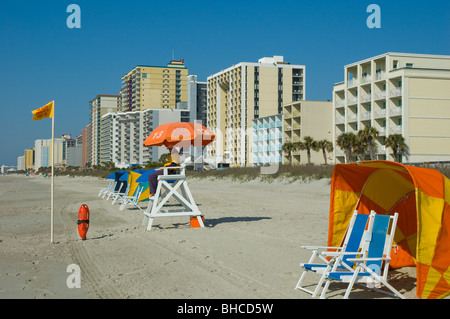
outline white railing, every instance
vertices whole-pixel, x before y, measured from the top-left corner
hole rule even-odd
[[[396,89],[391,89],[390,92],[390,97],[401,96],[401,89],[399,88],[394,88]]]
[[[386,98],[386,91],[379,91],[381,92],[376,92],[375,95],[375,100],[384,99]]]
[[[348,87],[352,86],[356,86],[358,84],[358,80],[356,79],[352,79],[347,81],[347,85]]]
[[[344,116],[336,116],[336,124],[341,124],[345,123],[345,119]]]
[[[371,76],[367,75],[369,76],[363,76],[361,79],[361,84],[363,84],[371,82]]]
[[[385,73],[383,72],[379,73],[381,72],[377,72],[375,76],[375,80],[377,81],[379,80],[383,80],[385,77]]]
[[[376,111],[375,112],[375,117],[377,118],[381,118],[386,117],[386,110],[384,109]]]
[[[336,102],[336,106],[339,107],[344,107],[345,105],[345,100],[339,100]]]
[[[355,114],[350,114],[348,117],[348,121],[351,122],[353,122],[357,121],[357,115]]]
[[[361,120],[369,120],[371,117],[371,115],[369,111],[365,111],[367,112],[362,112],[361,115]]]
[[[348,106],[349,105],[357,104],[357,98],[355,97],[349,97],[347,101],[348,102]]]
[[[396,108],[391,108],[389,113],[391,117],[392,116],[395,116],[402,115],[402,108],[400,107],[394,107]]]
[[[366,102],[370,102],[371,100],[371,94],[368,94],[361,96],[361,101],[362,103]]]
[[[390,128],[390,134],[402,134],[402,128],[401,126],[397,126],[399,127]]]

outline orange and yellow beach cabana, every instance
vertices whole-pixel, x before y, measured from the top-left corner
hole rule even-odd
[[[347,228],[350,219],[355,209],[359,212],[369,214],[371,209],[380,214],[388,214],[399,213],[390,265],[394,269],[409,266],[416,266],[417,272],[417,281],[416,294],[419,298],[428,299],[439,299],[450,295],[450,180],[436,170],[404,165],[399,163],[387,161],[371,161],[366,162],[336,165],[332,174],[328,242],[328,246],[339,246]]]

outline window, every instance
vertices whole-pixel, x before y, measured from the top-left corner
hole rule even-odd
[[[413,63],[406,63],[406,68],[412,68],[413,67]]]
[[[393,63],[393,69],[397,69],[398,67],[398,60],[394,60]]]

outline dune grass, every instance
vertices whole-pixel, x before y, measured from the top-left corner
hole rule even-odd
[[[324,178],[331,178],[334,165],[278,165],[278,166],[268,167],[255,167],[229,168],[221,170],[198,171],[189,171],[187,175],[197,178],[209,178],[220,179],[225,178],[237,181],[241,181],[260,180],[270,182],[280,179],[285,179],[292,182],[298,180],[305,181],[318,180]]]
[[[272,169],[268,167],[255,167],[229,168],[221,170],[198,171],[189,171],[187,175],[197,178],[208,178],[221,179],[226,178],[231,180],[245,182],[243,181],[259,180],[269,182],[276,180],[299,181],[307,181],[318,180],[324,178],[331,178],[334,167],[334,165],[280,165]],[[448,178],[450,178],[450,165],[433,165],[423,164],[415,166],[430,168],[434,169],[438,171]],[[270,171],[270,174],[265,174],[264,170]]]

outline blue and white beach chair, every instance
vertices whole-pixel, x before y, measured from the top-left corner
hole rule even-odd
[[[360,250],[363,237],[370,229],[375,213],[372,211],[370,215],[362,214],[358,214],[356,210],[350,220],[343,243],[340,247],[316,246],[303,246],[301,247],[312,251],[309,261],[300,265],[304,270],[295,288],[311,294],[315,298],[318,294],[321,287],[326,278],[327,273],[331,271],[336,264],[340,268],[351,269],[353,263],[348,261],[349,258],[356,257],[355,253],[351,255],[346,255],[345,252],[358,252]],[[304,280],[308,272],[319,274],[320,278],[314,291],[308,289],[302,286]],[[331,250],[340,254],[332,255],[329,261],[325,256],[326,250],[330,251]]]
[[[143,209],[138,205],[139,199],[139,198],[144,190],[145,187],[140,185],[136,187],[136,189],[134,194],[131,196],[122,196],[120,200],[121,200],[120,211],[123,211],[127,205],[131,204],[141,210]]]
[[[344,296],[344,300],[348,298],[354,284],[357,283],[365,283],[368,287],[383,293],[389,293],[378,289],[382,284],[388,288],[395,296],[404,299],[405,297],[389,284],[387,282],[387,277],[392,246],[394,236],[398,217],[398,212],[391,216],[376,214],[374,218],[372,230],[368,232],[364,239],[364,246],[362,250],[363,253],[361,257],[352,257],[347,259],[348,262],[353,262],[356,264],[355,268],[344,270],[339,270],[339,264],[335,264],[330,272],[326,274],[327,280],[323,289],[320,297],[324,298],[330,284],[331,280],[335,280],[349,284]],[[336,255],[344,255],[337,252]],[[350,251],[345,254],[351,254]]]

